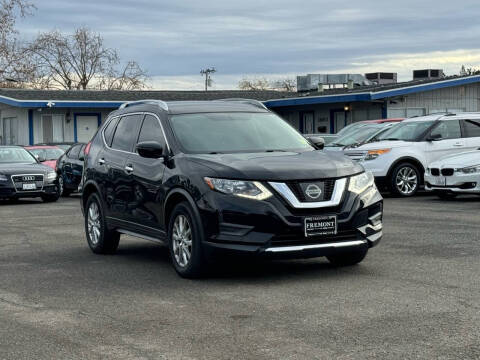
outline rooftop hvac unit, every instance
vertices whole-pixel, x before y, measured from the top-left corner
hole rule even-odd
[[[423,80],[436,79],[440,79],[445,77],[445,75],[442,69],[425,69],[421,70],[414,70],[413,73],[413,80]]]
[[[301,92],[304,91],[315,91],[319,88],[319,84],[322,84],[325,89],[339,85],[345,87],[353,82],[353,86],[357,86],[370,85],[370,83],[363,75],[359,74],[308,74],[305,76],[297,76],[297,91]]]
[[[373,73],[369,73],[365,74],[366,79],[372,82],[373,83],[381,85],[386,84],[392,84],[397,83],[397,73],[389,72],[377,72]]]

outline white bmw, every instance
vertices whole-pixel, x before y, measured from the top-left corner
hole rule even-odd
[[[475,150],[445,157],[437,161],[431,163],[426,170],[425,177],[425,189],[428,191],[434,191],[440,198],[452,198],[459,194],[480,194],[480,150]]]

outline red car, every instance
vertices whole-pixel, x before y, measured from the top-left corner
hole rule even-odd
[[[64,150],[63,150],[56,146],[40,145],[35,145],[33,146],[25,146],[25,149],[34,155],[41,163],[50,167],[56,171],[56,166],[58,158],[64,154]]]

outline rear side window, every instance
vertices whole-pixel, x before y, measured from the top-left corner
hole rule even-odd
[[[161,144],[165,151],[166,143],[159,121],[157,118],[151,115],[146,115],[145,119],[144,119],[142,127],[139,134],[138,143],[146,141],[155,141]]]
[[[464,120],[465,137],[480,137],[480,121],[478,120]]]
[[[122,117],[119,121],[114,134],[111,147],[114,149],[124,151],[131,152],[132,150],[138,135],[138,127],[143,115],[129,115]]]
[[[462,138],[461,134],[460,123],[458,120],[445,120],[440,122],[438,126],[437,126],[432,130],[431,135],[435,135],[439,134],[441,135],[441,139],[453,139]]]
[[[104,131],[104,135],[105,141],[108,146],[111,146],[113,137],[118,120],[118,118],[114,118],[113,120],[109,122]]]

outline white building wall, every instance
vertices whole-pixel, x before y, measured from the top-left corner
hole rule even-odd
[[[424,92],[407,95],[389,99],[388,104],[388,117],[407,117],[447,111],[454,112],[475,112],[480,110],[479,104],[480,84],[471,84],[467,85],[446,88]]]
[[[0,137],[3,139],[6,134],[4,134],[4,123],[7,119],[11,118],[15,118],[16,125],[15,130],[14,144],[19,145],[28,145],[29,143],[28,111],[28,109],[18,108],[6,105],[2,105],[0,108]]]

